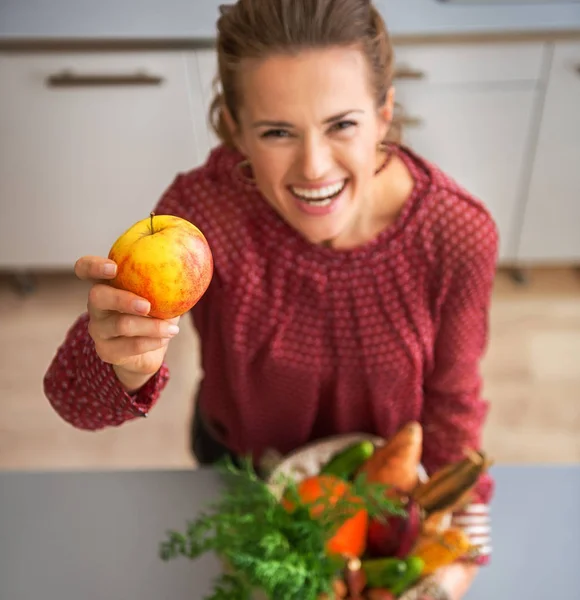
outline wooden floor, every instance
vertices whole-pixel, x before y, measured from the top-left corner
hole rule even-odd
[[[35,293],[24,297],[15,293],[7,277],[0,278],[0,469],[46,470],[51,469],[187,468],[195,466],[188,451],[188,429],[194,391],[199,377],[198,357],[197,340],[187,318],[182,321],[182,331],[170,346],[168,357],[172,378],[159,404],[148,418],[101,432],[80,432],[63,422],[54,412],[43,395],[42,380],[46,367],[75,317],[85,309],[87,286],[71,276],[41,276]],[[491,316],[491,343],[483,365],[486,396],[491,400],[492,406],[485,433],[485,447],[498,463],[561,463],[580,462],[580,275],[572,270],[533,271],[528,286],[517,286],[502,272],[497,277]]]

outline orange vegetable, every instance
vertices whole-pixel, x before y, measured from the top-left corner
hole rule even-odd
[[[439,533],[447,527],[446,522],[450,515],[449,511],[442,511],[440,512],[432,513],[424,519],[422,533],[427,536],[431,535],[435,535]]]
[[[308,505],[316,505],[311,507],[310,514],[314,517],[320,516],[325,508],[322,504],[332,507],[336,505],[337,501],[344,497],[351,503],[356,504],[359,499],[355,495],[350,495],[351,485],[347,482],[332,475],[316,475],[305,478],[296,486],[300,500]],[[368,514],[365,508],[353,511],[353,515],[347,518],[327,542],[327,550],[329,554],[336,554],[360,557],[365,552],[368,523]],[[281,501],[287,510],[292,511],[294,507],[292,502],[287,498],[283,498]]]
[[[442,567],[450,564],[464,556],[470,552],[472,548],[469,539],[464,531],[459,528],[449,528],[440,534],[421,538],[412,551],[412,555],[421,558],[424,562],[423,575],[431,574],[438,569]]]
[[[409,422],[381,447],[376,448],[375,453],[359,468],[359,473],[365,473],[368,482],[393,485],[401,493],[410,493],[418,483],[418,468],[421,459],[423,438],[421,425],[417,422]]]

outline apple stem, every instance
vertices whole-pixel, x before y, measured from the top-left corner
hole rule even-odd
[[[150,214],[150,226],[152,236],[154,232],[153,222],[153,218],[155,215],[154,211],[153,213],[152,211]]]

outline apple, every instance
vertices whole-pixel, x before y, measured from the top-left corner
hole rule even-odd
[[[184,314],[196,304],[206,291],[212,279],[214,266],[213,257],[208,243],[202,232],[192,223],[176,216],[151,214],[150,217],[137,222],[125,231],[115,242],[111,248],[108,257],[117,264],[117,272],[115,277],[110,283],[117,288],[132,292],[149,301],[151,305],[150,316],[162,319],[170,319]]]
[[[367,545],[370,553],[375,556],[388,557],[406,558],[420,535],[422,527],[422,512],[419,504],[412,499],[408,499],[404,508],[407,514],[406,516],[389,515],[384,520],[372,519],[369,524],[367,535]]]

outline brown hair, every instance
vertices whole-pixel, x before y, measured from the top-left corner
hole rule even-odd
[[[210,107],[209,117],[211,126],[223,143],[233,146],[231,136],[222,115],[222,107],[226,106],[235,122],[240,101],[236,81],[237,69],[241,60],[249,58],[263,58],[274,53],[289,53],[304,49],[360,45],[368,61],[372,75],[372,83],[376,96],[377,108],[384,103],[393,78],[393,49],[384,21],[370,0],[238,0],[235,4],[221,6],[217,27],[218,73],[214,82],[216,93]],[[391,126],[389,138],[397,137],[396,127]]]

